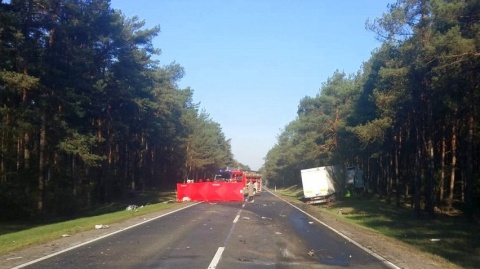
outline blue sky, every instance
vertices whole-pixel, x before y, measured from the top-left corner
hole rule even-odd
[[[365,30],[365,20],[379,17],[387,11],[387,4],[395,1],[377,0],[313,0],[309,1],[257,0],[134,0],[111,0],[111,8],[119,9],[128,17],[136,16],[145,21],[148,28],[159,25],[162,31],[154,40],[154,46],[162,50],[159,60],[162,66],[174,62],[184,67],[186,75],[179,83],[180,88],[191,87],[194,91],[194,99],[210,116],[212,120],[220,124],[227,139],[231,139],[232,150],[236,160],[256,170],[262,166],[267,153],[277,141],[277,137],[288,123],[295,120],[299,102],[303,97],[317,95],[323,83],[337,70],[350,74],[359,71],[363,62],[369,59],[373,50],[380,46],[373,33]]]

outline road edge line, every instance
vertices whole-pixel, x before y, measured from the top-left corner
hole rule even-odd
[[[94,242],[99,240],[110,236],[124,231],[135,227],[146,223],[157,219],[174,213],[201,203],[202,202],[196,202],[196,203],[171,211],[147,220],[141,222],[127,227],[98,237],[81,243],[59,251],[50,254],[45,256],[25,263],[11,268],[12,269],[19,269],[53,257],[63,253],[74,249]]]
[[[351,243],[355,245],[368,253],[376,258],[389,267],[393,269],[400,269],[402,268],[398,266],[379,254],[365,247],[359,243],[332,227],[313,216],[295,205],[274,193],[269,190],[266,190],[266,191],[295,208],[305,214],[319,223],[323,225],[339,235]]]

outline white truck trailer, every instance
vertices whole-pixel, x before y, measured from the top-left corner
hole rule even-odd
[[[301,176],[302,182],[305,201],[308,204],[313,204],[326,203],[334,200],[337,192],[343,185],[341,180],[345,178],[341,168],[341,166],[324,166],[322,167],[318,167],[306,169],[301,170]]]

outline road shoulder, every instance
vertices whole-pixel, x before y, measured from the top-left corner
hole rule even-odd
[[[325,211],[321,206],[309,205],[295,199],[288,197],[281,197],[319,220],[329,226],[368,249],[392,263],[401,268],[411,268],[434,269],[441,268],[456,269],[461,267],[451,263],[443,258],[432,254],[423,252],[416,248],[400,241],[387,237],[375,231],[349,222],[342,217],[334,215]]]
[[[63,237],[50,242],[25,248],[20,250],[14,251],[0,256],[0,269],[13,268],[29,262],[58,252],[67,249],[74,247],[107,235],[116,232],[120,231],[132,226],[172,212],[192,205],[196,203],[178,203],[171,208],[144,215],[133,217],[127,220],[106,226],[101,229],[96,229],[94,227],[90,230]]]

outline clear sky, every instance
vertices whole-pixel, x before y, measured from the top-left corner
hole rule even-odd
[[[210,115],[212,120],[220,124],[227,139],[231,139],[232,151],[236,160],[256,170],[262,166],[267,153],[277,141],[277,137],[288,123],[295,120],[299,101],[306,96],[316,96],[323,83],[337,70],[351,74],[359,71],[363,62],[369,59],[373,50],[380,46],[373,33],[365,30],[365,22],[381,16],[387,9],[387,4],[396,1],[378,0],[171,0],[111,0],[112,8],[119,9],[128,17],[137,16],[146,22],[146,27],[161,26],[161,32],[153,41],[155,47],[163,50],[159,58],[161,65],[176,62],[185,68],[186,76],[178,83],[181,88],[191,87],[194,91],[193,99]]]

